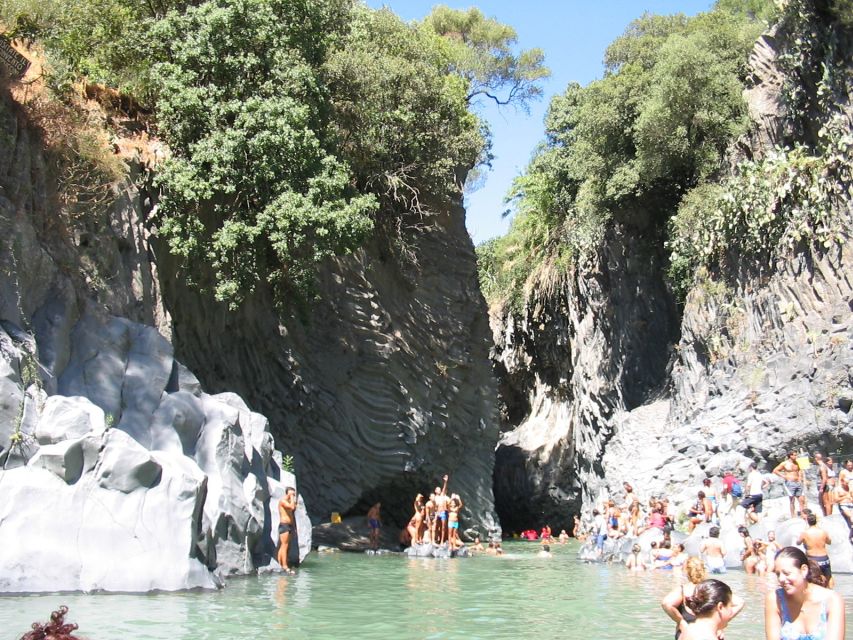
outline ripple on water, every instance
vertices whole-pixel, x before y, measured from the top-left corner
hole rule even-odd
[[[536,558],[536,543],[507,543],[507,555],[500,558],[483,556],[456,560],[409,559],[401,556],[368,556],[345,554],[313,555],[296,577],[269,576],[232,580],[223,591],[144,595],[81,595],[18,596],[2,598],[0,621],[1,637],[19,638],[33,620],[43,620],[61,603],[70,606],[69,619],[80,624],[82,635],[91,640],[214,640],[308,638],[392,638],[469,639],[538,638],[557,635],[598,640],[671,638],[674,627],[657,603],[674,586],[673,576],[666,572],[633,575],[618,566],[583,564],[576,559],[576,545],[553,545],[554,558]],[[730,626],[727,636],[730,640],[761,640],[763,636],[762,601],[768,583],[764,579],[733,571],[723,578],[748,602],[745,610]],[[838,576],[838,590],[846,597],[848,620],[853,619],[853,576]]]

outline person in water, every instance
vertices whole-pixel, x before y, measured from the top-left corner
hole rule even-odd
[[[808,559],[816,564],[820,569],[827,582],[827,587],[832,588],[834,582],[827,547],[832,542],[829,534],[820,527],[817,523],[817,517],[814,513],[810,513],[805,517],[809,527],[800,534],[796,543],[805,547]]]
[[[277,556],[277,561],[287,575],[295,575],[295,571],[288,566],[288,551],[291,534],[295,529],[295,518],[294,513],[297,506],[297,499],[295,487],[286,487],[284,496],[280,500],[278,504],[279,516],[280,523],[278,528],[279,536],[279,548]]]
[[[695,620],[695,614],[686,606],[686,598],[693,595],[696,586],[707,578],[705,566],[701,559],[697,557],[690,557],[685,564],[684,573],[687,579],[684,583],[670,591],[661,601],[661,606],[664,611],[676,624],[675,636],[677,640],[685,630],[688,624]]]
[[[692,595],[685,598],[685,605],[695,614],[695,620],[687,624],[680,640],[719,640],[723,631],[731,620],[742,610],[744,603],[742,599],[734,597],[730,588],[726,583],[716,579],[707,579],[696,586]]]
[[[379,537],[381,525],[381,503],[377,501],[369,510],[366,516],[370,532],[369,536],[371,549],[377,550],[379,546]]]
[[[641,549],[640,544],[633,544],[631,553],[626,560],[625,565],[628,570],[637,572],[640,571],[644,571],[648,568],[646,564],[640,556]]]
[[[713,526],[709,531],[709,538],[705,539],[700,543],[699,552],[704,557],[708,570],[713,574],[722,574],[726,572],[726,566],[725,559],[726,551],[722,543],[719,539],[720,530],[718,526]]]
[[[780,588],[768,591],[765,600],[765,640],[845,640],[845,615],[844,602],[840,595],[824,587],[825,579],[819,568],[799,548],[790,546],[782,549],[775,558],[775,570]]]
[[[63,605],[56,611],[52,612],[50,621],[44,624],[35,622],[31,626],[31,630],[23,635],[19,640],[83,640],[72,633],[79,628],[76,623],[69,623],[65,622],[65,616],[69,609]]]

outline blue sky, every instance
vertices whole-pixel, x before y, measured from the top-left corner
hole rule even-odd
[[[428,14],[433,5],[442,4],[459,9],[477,6],[487,15],[513,27],[518,32],[518,47],[523,48],[539,47],[545,51],[546,63],[553,73],[545,83],[543,99],[531,105],[530,114],[505,107],[500,109],[487,105],[479,107],[480,113],[489,121],[493,135],[493,166],[480,189],[466,196],[467,227],[476,244],[506,232],[510,219],[501,215],[506,208],[503,199],[514,178],[524,170],[534,149],[543,136],[543,119],[552,96],[563,92],[570,81],[585,85],[602,75],[602,61],[605,49],[615,38],[622,34],[629,23],[646,12],[661,14],[683,13],[690,15],[709,10],[714,0],[527,0],[471,0],[464,2],[452,0],[367,0],[368,5],[375,8],[387,6],[405,20],[419,20]]]

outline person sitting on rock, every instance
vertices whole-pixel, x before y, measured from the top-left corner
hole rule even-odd
[[[713,508],[711,503],[704,491],[699,491],[697,495],[697,502],[689,509],[688,514],[689,518],[688,523],[688,529],[691,533],[699,523],[710,522],[713,516]]]
[[[295,518],[294,513],[297,506],[297,499],[295,487],[286,487],[284,496],[280,500],[278,504],[280,522],[278,529],[280,542],[277,557],[278,562],[284,572],[289,575],[295,575],[295,571],[288,566],[288,553],[291,534],[295,529]]]

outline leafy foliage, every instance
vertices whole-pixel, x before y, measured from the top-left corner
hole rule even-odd
[[[376,208],[375,198],[355,192],[349,167],[329,151],[325,114],[328,108],[318,71],[346,14],[340,2],[307,3],[300,0],[224,0],[202,4],[158,22],[152,35],[168,48],[153,73],[158,92],[158,122],[174,154],[158,177],[166,192],[161,204],[162,230],[173,252],[189,260],[205,260],[216,270],[216,297],[236,305],[264,276],[283,300],[289,287],[304,296],[309,290],[313,265],[332,255],[345,253],[360,245],[372,227],[370,215]]]
[[[468,82],[466,99],[470,101],[479,96],[485,96],[500,105],[516,104],[525,109],[530,100],[540,98],[543,92],[537,81],[549,77],[550,71],[544,66],[544,55],[541,49],[522,50],[517,56],[513,50],[518,36],[513,28],[486,17],[479,9],[455,10],[438,4],[424,22],[425,26],[445,39],[445,50],[451,69]]]
[[[427,197],[433,206],[444,203],[460,193],[465,172],[476,163],[486,147],[486,135],[477,117],[467,109],[465,98],[467,88],[464,79],[447,72],[442,39],[428,30],[405,24],[388,10],[372,11],[362,7],[353,12],[349,29],[325,65],[324,75],[331,94],[332,117],[330,123],[340,154],[354,170],[356,184],[362,192],[375,194],[386,212],[401,210],[421,214],[428,209]]]
[[[455,12],[442,7],[421,23],[406,24],[388,10],[373,11],[353,0],[102,0],[63,1],[5,0],[0,18],[15,26],[15,36],[41,40],[52,59],[51,84],[62,92],[81,76],[132,91],[154,108],[158,130],[169,145],[171,157],[160,169],[159,232],[185,264],[188,278],[212,268],[215,297],[235,306],[265,280],[281,302],[310,295],[316,265],[331,256],[343,255],[361,246],[381,222],[385,231],[402,235],[407,227],[422,227],[425,214],[460,196],[467,171],[489,158],[488,131],[469,107],[474,96],[491,91],[503,103],[525,105],[541,93],[536,82],[547,74],[540,50],[515,53],[515,31],[475,12]]]
[[[546,120],[546,139],[524,173],[515,183],[509,197],[517,213],[507,237],[491,245],[493,274],[507,268],[513,277],[492,277],[492,281],[514,289],[500,293],[508,301],[520,298],[519,287],[530,286],[529,279],[564,270],[598,244],[611,220],[636,227],[663,226],[687,192],[713,177],[721,168],[726,147],[749,126],[742,94],[747,55],[764,24],[749,17],[747,11],[737,12],[719,8],[696,17],[644,15],[633,23],[605,52],[605,77],[584,87],[573,84],[552,101]]]

